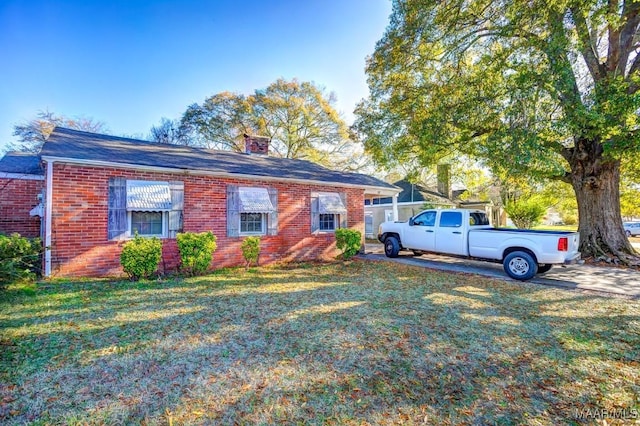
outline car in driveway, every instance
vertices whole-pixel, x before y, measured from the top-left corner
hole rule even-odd
[[[624,230],[627,237],[640,235],[640,222],[624,222],[623,225]]]
[[[385,255],[392,258],[398,256],[399,251],[406,250],[411,251],[418,256],[425,252],[437,253],[502,262],[505,271],[511,278],[524,281],[533,278],[536,274],[549,271],[553,265],[581,263],[579,248],[579,236],[578,232],[524,230],[491,227],[486,213],[478,210],[460,209],[444,209],[440,210],[426,210],[412,217],[406,222],[385,221],[379,226],[378,240],[384,244]]]

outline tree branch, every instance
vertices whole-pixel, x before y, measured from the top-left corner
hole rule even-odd
[[[576,29],[581,46],[581,53],[586,63],[590,73],[594,81],[598,81],[605,74],[605,67],[600,62],[597,56],[596,47],[596,42],[592,37],[590,32],[583,12],[576,7],[570,9],[576,26]]]
[[[635,49],[634,43],[637,30],[640,23],[640,18],[639,14],[640,10],[640,4],[631,0],[627,0],[623,7],[622,18],[626,20],[619,35],[619,56],[616,65],[616,74],[621,75],[625,73],[630,53]]]

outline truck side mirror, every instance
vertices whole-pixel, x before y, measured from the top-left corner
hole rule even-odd
[[[409,226],[414,226],[414,219],[415,218],[411,217],[408,222]]]

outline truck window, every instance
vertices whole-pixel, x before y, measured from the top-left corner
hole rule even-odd
[[[414,218],[413,223],[414,225],[423,226],[433,226],[435,225],[436,217],[436,212],[434,211],[427,211],[418,215]]]
[[[471,214],[470,212],[470,217],[469,221],[471,226],[473,226],[490,225],[489,220],[486,214],[481,212],[472,212]]]
[[[440,227],[460,227],[462,224],[462,212],[442,212],[440,218]]]

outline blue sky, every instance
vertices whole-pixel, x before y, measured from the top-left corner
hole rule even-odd
[[[111,134],[147,136],[151,126],[158,123],[162,117],[179,118],[188,105],[220,92],[229,91],[247,94],[265,87],[278,78],[312,81],[337,94],[337,107],[351,123],[353,110],[357,102],[368,94],[364,69],[366,56],[371,54],[386,28],[391,8],[391,0],[330,0],[160,1],[78,0],[74,1],[2,0],[0,4],[0,50],[3,60],[0,69],[0,152],[6,142],[13,141],[13,125],[34,118],[38,111],[47,110],[70,117],[88,117],[104,122]]]

